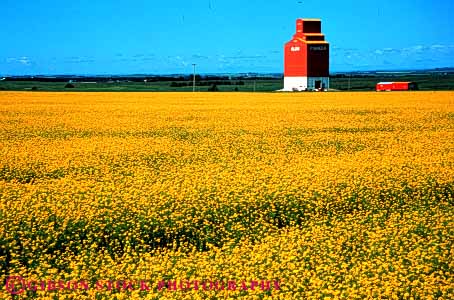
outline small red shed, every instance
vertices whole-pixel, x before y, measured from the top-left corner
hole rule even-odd
[[[376,91],[399,91],[416,90],[417,88],[417,84],[413,82],[380,82],[376,84]]]

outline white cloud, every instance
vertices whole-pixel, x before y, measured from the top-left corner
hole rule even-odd
[[[184,67],[187,67],[189,64],[184,58],[178,55],[179,56],[173,57],[175,58],[170,57],[171,62],[172,61],[174,61],[178,64]]]
[[[192,57],[194,59],[209,59],[209,57],[204,55],[198,54],[193,54]]]
[[[445,49],[446,47],[447,46],[436,44],[432,45],[431,44],[430,48],[435,50],[440,49]]]
[[[454,57],[454,45],[433,43],[435,44],[421,44],[400,48],[388,47],[369,49],[351,49],[339,47],[333,47],[334,50],[331,54],[331,65],[337,69],[348,68],[355,68],[359,69],[364,67],[380,69],[381,68],[404,68],[423,67],[452,66],[452,57]]]
[[[426,47],[422,45],[417,45],[409,48],[411,49],[409,50],[421,51],[425,49],[426,49]]]
[[[6,61],[8,63],[18,63],[23,65],[28,66],[32,64],[32,62],[29,57],[25,56],[21,56],[23,57],[17,57],[7,58]]]
[[[93,58],[80,56],[73,56],[75,57],[70,57],[64,60],[66,61],[63,62],[68,63],[76,63],[74,64],[83,63],[92,63],[96,61]]]

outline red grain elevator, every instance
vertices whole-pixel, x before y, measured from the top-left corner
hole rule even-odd
[[[291,40],[284,45],[284,91],[328,90],[329,86],[329,45],[321,31],[321,19],[296,19],[296,32]]]

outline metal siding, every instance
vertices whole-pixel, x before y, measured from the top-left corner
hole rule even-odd
[[[306,36],[306,40],[309,41],[324,41],[324,36]]]
[[[288,76],[284,77],[284,91],[303,91],[307,89],[308,85],[308,78],[303,76],[300,77],[296,76]]]
[[[385,82],[381,83],[378,83],[376,87],[376,90],[379,91],[385,91],[392,90],[392,84],[394,83],[390,82]]]
[[[316,81],[320,81],[320,85],[319,90],[327,90],[329,87],[329,77],[308,77],[308,85],[307,83],[308,90],[315,90],[317,89],[316,85]]]
[[[321,21],[319,20],[303,20],[303,33],[321,33]]]
[[[402,91],[409,90],[409,88],[410,82],[380,82],[376,84],[376,91]]]
[[[285,45],[284,56],[284,76],[307,76],[307,52],[306,45],[302,42],[298,40],[292,40]]]
[[[295,37],[302,37],[303,35],[303,20],[299,19],[297,19],[296,24],[296,32]]]
[[[393,90],[408,90],[408,83],[406,82],[395,82],[393,88]]]
[[[310,77],[329,77],[329,44],[307,44],[308,54],[308,68],[307,72]]]

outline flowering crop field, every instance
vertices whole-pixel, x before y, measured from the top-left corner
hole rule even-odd
[[[266,94],[252,93],[45,93],[1,92],[0,97],[0,299],[394,299],[454,299],[454,92],[318,93]]]

